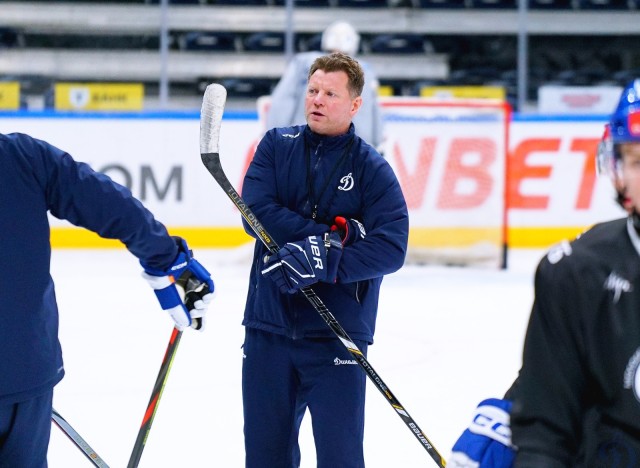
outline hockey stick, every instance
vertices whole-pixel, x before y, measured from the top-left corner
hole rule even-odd
[[[174,327],[157,378],[155,382],[149,402],[146,410],[128,463],[127,468],[133,468],[137,467],[141,458],[158,406],[161,397],[181,338],[183,332]]]
[[[226,89],[218,84],[212,84],[206,87],[201,111],[200,134],[200,149],[202,162],[223,190],[239,210],[244,218],[258,237],[271,253],[276,253],[280,248],[228,180],[221,166],[219,154],[219,133],[226,100]],[[412,418],[384,383],[365,357],[311,287],[305,287],[300,290],[355,359],[378,389],[385,397],[403,421],[440,468],[444,468],[446,462],[438,452]]]
[[[149,401],[128,463],[127,468],[136,468],[141,458],[159,403],[161,397],[183,332],[174,327]],[[176,281],[176,285],[184,288],[186,283],[185,303],[188,310],[192,310],[194,307],[193,302],[199,299],[195,291],[201,288],[200,293],[206,293],[209,287],[203,283],[199,284],[190,278],[187,278],[183,276]]]
[[[53,407],[52,410],[52,420],[62,431],[83,453],[92,463],[94,466],[102,468],[109,468],[109,466],[77,432]]]

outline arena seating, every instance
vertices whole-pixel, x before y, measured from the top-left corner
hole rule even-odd
[[[295,7],[294,52],[319,50],[322,29],[337,17],[349,21],[360,31],[362,38],[360,55],[375,67],[381,82],[398,94],[417,95],[423,83],[503,85],[511,93],[517,81],[514,72],[517,65],[518,0],[293,0]],[[124,81],[144,81],[151,89],[158,83],[158,0],[5,0],[0,8],[0,47],[4,51],[0,64],[0,80],[7,76],[22,77],[24,88],[36,92],[29,82],[63,80],[108,80],[115,76]],[[243,98],[267,92],[272,88],[286,64],[284,53],[285,0],[170,0],[170,80],[173,87],[198,93],[201,80],[228,80],[230,98]],[[625,81],[640,61],[640,50],[635,45],[640,34],[640,0],[528,0],[530,81],[536,87],[546,81],[593,84]],[[72,60],[87,61],[87,67],[69,67]],[[97,52],[108,58],[97,62],[92,58]]]
[[[427,50],[432,48],[428,46],[422,35],[412,34],[381,34],[373,37],[369,42],[369,49],[371,53],[404,54],[424,54]]]
[[[257,32],[249,35],[243,42],[243,46],[244,50],[251,51],[273,53],[282,53],[285,49],[285,40],[284,33],[274,32]]]
[[[560,10],[565,10],[573,8],[572,0],[529,0],[529,7],[532,9]]]
[[[234,33],[216,32],[190,32],[181,36],[179,40],[179,45],[182,50],[189,50],[193,51],[197,50],[222,51],[236,51],[236,36]]]

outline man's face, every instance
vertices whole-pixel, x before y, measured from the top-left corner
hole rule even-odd
[[[621,175],[620,179],[622,187],[624,187],[625,200],[624,205],[628,211],[635,209],[636,212],[640,212],[640,143],[625,143],[620,145],[621,163],[620,169]]]
[[[354,116],[357,112],[362,102],[361,97],[351,98],[348,88],[348,76],[344,71],[326,72],[317,69],[310,78],[307,87],[307,92],[305,100],[305,115],[307,123],[312,131],[321,135],[334,136],[346,133]]]

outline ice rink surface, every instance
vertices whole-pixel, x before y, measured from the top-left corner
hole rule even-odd
[[[448,458],[452,444],[465,428],[478,402],[490,396],[501,397],[514,379],[520,364],[522,344],[533,296],[533,272],[543,250],[510,251],[508,270],[407,265],[383,281],[374,346],[369,347],[369,362],[442,455]],[[110,250],[54,250],[51,264],[60,310],[60,334],[67,375],[54,391],[54,406],[112,468],[126,466],[172,330],[172,321],[160,309],[152,291],[141,277],[137,260],[124,249]],[[187,329],[183,335],[139,467],[244,467],[241,377],[243,330],[241,323],[247,287],[250,250],[243,248],[235,250],[196,250],[195,255],[212,273],[217,292],[209,311],[206,330],[201,334]],[[365,439],[365,455],[368,468],[437,466],[376,387],[368,380]],[[49,453],[50,468],[92,467],[82,453],[54,425]],[[315,468],[315,451],[308,413],[301,432],[302,468]]]

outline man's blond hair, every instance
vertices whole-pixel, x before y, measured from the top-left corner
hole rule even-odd
[[[361,96],[364,85],[364,72],[358,61],[345,54],[340,52],[336,52],[331,54],[319,57],[314,61],[309,71],[308,78],[310,78],[317,70],[321,70],[325,72],[333,72],[342,71],[346,73],[348,78],[347,86],[352,99]]]

